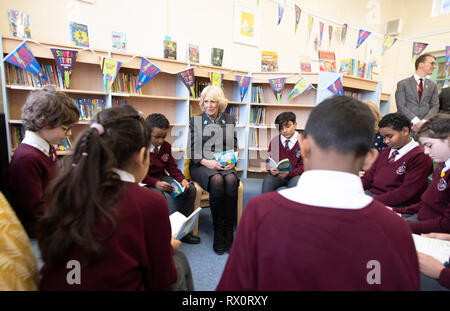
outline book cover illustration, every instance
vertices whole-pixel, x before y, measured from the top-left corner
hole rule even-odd
[[[271,87],[277,100],[277,103],[280,103],[281,99],[282,91],[283,91],[286,79],[285,77],[281,78],[277,78],[271,79],[268,80]]]
[[[199,62],[199,46],[192,44],[188,44],[188,58],[190,63],[194,64],[198,64]]]
[[[227,165],[238,162],[237,161],[237,156],[233,149],[219,153],[217,153],[213,154],[213,156],[214,160],[218,162],[221,165]]]
[[[70,23],[71,37],[72,45],[84,47],[89,47],[89,43],[88,26],[86,25],[81,24],[73,22]]]
[[[112,48],[116,50],[125,51],[127,50],[127,44],[126,33],[112,31]]]
[[[182,187],[182,186],[179,182],[174,179],[171,180],[170,184],[173,188],[172,196],[175,198],[182,194],[184,192],[185,188],[186,187]]]
[[[74,64],[75,64],[78,52],[77,50],[62,49],[56,48],[50,48],[50,49],[55,60],[56,64],[58,68],[63,77],[63,85],[65,89],[69,89],[70,80]]]
[[[300,68],[301,72],[311,72],[311,64],[310,57],[308,56],[300,56]]]
[[[176,60],[177,58],[177,43],[173,41],[167,39],[163,41],[164,49],[164,58],[169,59]]]
[[[202,209],[202,208],[198,207],[188,218],[179,212],[175,212],[169,216],[172,231],[172,235],[175,236],[177,240],[179,240],[192,231]]]
[[[336,72],[336,64],[335,53],[332,51],[328,51],[318,50],[319,61],[320,69],[321,72]]]
[[[366,63],[361,61],[358,62],[357,77],[361,78],[365,78],[366,74]]]
[[[278,171],[287,172],[291,172],[292,170],[292,166],[289,159],[284,159],[278,162],[278,163],[273,159],[270,157],[268,157],[267,161],[270,169],[277,169]]]
[[[262,51],[261,58],[261,71],[264,72],[274,72],[278,71],[278,56],[277,52],[266,51]]]
[[[15,10],[11,9],[9,11],[9,19],[11,31],[13,36],[20,37],[26,39],[31,39],[30,19],[28,14]]]
[[[339,72],[346,75],[350,75],[350,76],[354,74],[355,67],[355,63],[354,59],[344,59],[340,61],[340,67]]]
[[[212,48],[211,55],[211,63],[213,66],[217,66],[221,67],[222,65],[223,60],[224,50],[219,48]]]

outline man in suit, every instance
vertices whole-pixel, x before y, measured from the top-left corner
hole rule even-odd
[[[449,114],[450,112],[450,87],[445,87],[447,88],[442,88],[441,92],[439,96],[439,112],[441,113],[445,113]]]
[[[436,61],[435,57],[429,54],[423,54],[416,59],[415,66],[416,71],[414,75],[398,82],[395,97],[398,112],[406,116],[411,121],[413,125],[411,129],[416,132],[428,119],[438,112],[439,106],[437,84],[425,77],[432,73],[436,66]]]

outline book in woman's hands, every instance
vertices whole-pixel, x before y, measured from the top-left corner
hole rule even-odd
[[[185,188],[179,182],[174,179],[171,180],[170,184],[173,188],[172,196],[175,198],[176,197],[177,197],[184,192]]]
[[[182,239],[182,238],[193,230],[195,222],[197,221],[200,212],[202,208],[198,207],[188,218],[179,212],[175,212],[169,216],[172,230],[172,234],[178,240]]]
[[[268,165],[270,169],[276,169],[279,171],[287,172],[291,172],[292,171],[292,167],[289,159],[287,159],[287,158],[280,161],[278,163],[270,157],[268,157]]]
[[[227,165],[238,162],[237,161],[237,156],[234,150],[229,150],[227,151],[213,154],[213,159],[221,165]]]

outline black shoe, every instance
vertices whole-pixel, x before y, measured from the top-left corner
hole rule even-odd
[[[223,234],[223,230],[218,230],[214,232],[214,236],[213,249],[216,254],[220,255],[224,254],[226,250],[224,238]]]
[[[194,236],[191,232],[181,239],[181,242],[189,244],[198,244],[202,241],[201,240],[199,236]]]
[[[225,248],[226,251],[229,252],[231,248],[233,241],[234,237],[234,233],[233,230],[225,230],[224,236]]]

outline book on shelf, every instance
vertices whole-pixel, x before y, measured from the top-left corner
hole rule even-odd
[[[127,106],[128,104],[128,100],[124,99],[116,98],[112,98],[112,107],[120,107]]]
[[[173,187],[172,196],[175,198],[182,194],[185,190],[185,186],[184,188],[177,180],[173,179],[172,180],[170,183],[171,186]]]
[[[11,32],[13,36],[22,38],[27,39],[31,39],[31,36],[30,19],[28,14],[15,10],[11,9],[9,11],[9,20]]]
[[[112,85],[112,92],[114,93],[118,93],[137,94],[142,95],[142,88],[137,89],[138,82],[138,78],[139,78],[137,74],[121,72],[119,72],[116,77]]]
[[[364,99],[364,95],[363,92],[356,92],[352,91],[344,90],[344,95],[347,96],[352,97],[358,100],[362,101]]]
[[[264,94],[262,86],[252,86],[252,96],[251,101],[254,103],[264,103],[265,101]]]
[[[355,75],[355,63],[356,65],[355,59],[344,59],[340,61],[340,67],[339,72],[343,74],[351,76]]]
[[[82,121],[89,121],[99,112],[105,109],[105,101],[102,99],[74,99],[74,101],[80,113],[80,117],[79,120]]]
[[[318,50],[319,64],[321,73],[322,72],[336,72],[336,60],[334,51],[328,51]]]
[[[257,129],[254,128],[250,130],[249,141],[249,146],[252,147],[258,147],[259,145],[258,133]]]
[[[187,52],[188,57],[188,61],[193,64],[199,64],[199,47],[200,46],[189,43],[188,46],[188,54]]]
[[[273,159],[270,157],[267,158],[268,167],[272,169],[277,169],[278,171],[287,172],[291,172],[292,170],[292,166],[289,159],[284,159],[278,162],[277,162]]]
[[[213,155],[214,160],[220,164],[221,165],[227,165],[238,162],[237,161],[237,152],[231,149],[223,152],[215,153]]]
[[[197,98],[199,98],[203,89],[207,87],[210,83],[210,82],[204,80],[198,79],[196,79],[194,83],[194,89],[196,97]]]
[[[176,60],[177,58],[177,43],[173,41],[167,39],[163,41],[164,51],[164,58],[169,59]]]
[[[169,216],[171,226],[172,234],[178,240],[182,239],[185,236],[192,231],[202,209],[202,208],[198,207],[188,218],[179,212],[175,212]]]
[[[431,238],[415,234],[412,234],[415,246],[417,252],[420,252],[429,255],[433,257],[443,264],[447,263],[448,264],[450,256],[450,241],[442,240],[434,238]]]
[[[229,114],[234,117],[234,121],[237,125],[239,121],[239,106],[235,105],[228,105],[226,109],[225,108],[225,112]]]
[[[70,25],[71,40],[73,45],[78,46],[85,47],[89,47],[89,43],[88,26],[79,23],[71,22]]]
[[[112,31],[112,48],[116,50],[122,51],[126,51],[127,50],[127,46],[126,33]]]
[[[311,72],[311,64],[310,57],[308,56],[300,56],[300,69],[302,73],[305,72]]]
[[[17,148],[17,147],[21,142],[23,139],[25,135],[25,132],[23,127],[21,126],[14,126],[12,127],[11,136],[11,144],[13,149]]]
[[[366,63],[362,61],[358,61],[357,75],[355,75],[359,78],[363,78],[364,79],[366,75]]]
[[[42,65],[41,67],[43,72],[49,80],[45,80],[34,75],[29,72],[8,63],[6,63],[5,69],[7,81],[7,84],[28,87],[42,87],[48,85],[50,85],[60,89],[65,89],[63,81],[63,77],[59,69],[56,65]]]
[[[266,123],[266,108],[264,107],[252,107],[250,113],[250,117],[251,123],[257,125]]]
[[[68,137],[66,137],[61,143],[57,145],[56,150],[57,151],[68,151],[72,149],[72,143],[70,138]]]
[[[278,70],[278,54],[277,52],[267,51],[262,51],[261,54],[261,71],[264,72],[277,72]]]
[[[224,51],[224,49],[218,48],[212,48],[211,53],[211,63],[213,66],[217,66],[221,67],[222,66]]]

